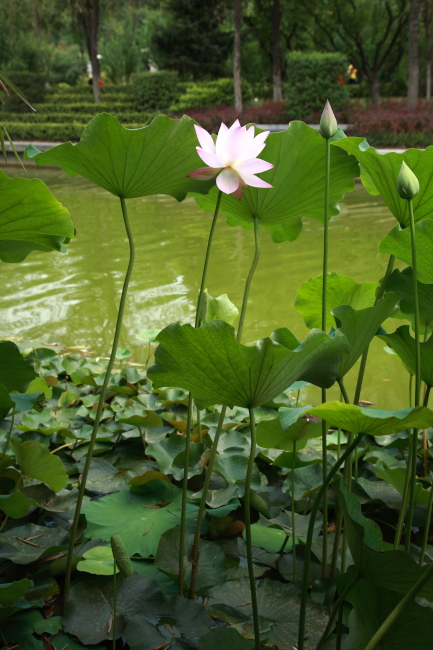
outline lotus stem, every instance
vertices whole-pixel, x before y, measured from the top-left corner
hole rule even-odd
[[[355,391],[354,399],[353,403],[357,406],[360,399],[364,375],[369,351],[369,347],[367,347],[362,356],[361,359]],[[395,261],[395,256],[391,255],[388,261],[387,269],[379,287],[374,304],[376,305],[378,301],[382,298],[385,292],[387,283],[390,276],[393,270],[394,265]]]
[[[433,503],[433,484],[430,488],[430,492],[425,526],[419,561],[419,565],[423,564],[427,546],[430,527],[432,511]],[[426,385],[426,389],[424,397],[423,406],[426,407],[428,406],[428,402],[431,389],[431,386]]]
[[[219,440],[223,425],[227,406],[223,405],[220,416],[207,467],[207,472],[200,502],[191,554],[192,567],[191,580],[189,595],[189,599],[195,599],[195,588],[199,563],[199,544],[201,527],[205,511],[206,501],[208,493]],[[237,341],[241,341],[243,326],[245,318],[251,284],[260,256],[260,236],[258,218],[254,218],[255,253],[245,286],[240,318],[237,334]]]
[[[296,453],[296,438],[293,442],[293,455],[292,462],[291,485],[291,506],[292,528],[292,536],[293,544],[292,542],[293,552],[293,584],[296,580],[296,540],[295,517],[295,499],[294,495],[295,491],[295,477],[294,473],[295,469]]]
[[[433,563],[427,567],[424,573],[402,599],[392,611],[385,620],[373,636],[365,647],[365,650],[374,650],[398,618],[404,609],[415,597],[422,588],[429,580],[433,573]]]
[[[337,601],[333,606],[332,612],[327,625],[323,634],[317,646],[316,650],[320,650],[326,643],[330,634],[336,617],[345,601],[346,597],[351,590],[359,580],[360,576],[357,574],[353,579],[345,588],[342,592]]]
[[[253,616],[254,635],[255,643],[255,650],[260,650],[260,637],[257,599],[252,550],[251,521],[250,503],[251,489],[251,482],[254,466],[256,446],[255,420],[253,407],[249,409],[251,432],[251,447],[246,477],[244,502],[245,514],[245,526],[247,553],[247,562],[250,585]]]
[[[14,425],[14,421],[15,411],[13,411],[11,419],[11,423],[7,436],[3,452],[4,456],[6,454],[9,444],[11,435]]]
[[[135,254],[135,247],[132,232],[130,227],[127,209],[125,199],[121,196],[120,201],[125,228],[129,244],[129,261],[123,285],[120,301],[112,348],[101,392],[85,464],[81,478],[74,518],[71,530],[66,567],[64,594],[64,599],[65,605],[68,601],[69,597],[71,575],[73,555],[82,503],[94,447],[103,410],[107,390],[114,362],[119,340],[129,284],[133,269]]]
[[[413,201],[409,197],[408,202],[410,221],[410,226],[412,257],[413,294],[414,302],[414,322],[415,344],[415,396],[414,403],[415,407],[420,404],[421,396],[421,364],[420,341],[419,307],[418,292],[417,269],[416,234],[413,207]],[[412,459],[410,483],[406,534],[405,547],[406,551],[410,550],[411,533],[415,504],[416,468],[418,449],[418,429],[414,428],[411,437]]]
[[[185,536],[186,528],[186,512],[188,493],[188,475],[191,435],[191,431],[193,419],[193,396],[189,392],[188,401],[188,408],[185,439],[185,448],[184,471],[182,487],[181,521],[180,526],[179,559],[179,579],[178,592],[180,596],[183,596]],[[218,216],[222,195],[221,189],[219,190],[213,218],[208,238],[200,288],[197,303],[195,318],[195,328],[200,327],[203,321],[203,298],[206,285],[207,274],[214,234]],[[201,439],[200,421],[199,423],[199,435]]]
[[[309,524],[306,542],[301,601],[298,634],[298,650],[304,650],[305,625],[307,601],[307,596],[309,580],[309,574],[311,555],[312,542],[314,533],[314,527],[317,514],[319,507],[328,486],[341,466],[359,444],[364,434],[360,433],[356,437],[352,444],[347,448],[340,458],[332,467],[327,476],[326,481],[319,490],[314,500],[310,515],[310,519]]]
[[[114,558],[113,584],[113,639],[112,650],[116,650],[116,619],[117,611],[116,613],[117,607],[117,575],[116,577],[117,570],[116,561]]]
[[[326,146],[325,153],[325,162],[324,223],[323,256],[322,285],[322,320],[321,325],[324,332],[327,330],[327,286],[328,264],[329,224],[329,193],[330,171],[330,139],[326,136],[325,141]],[[323,536],[322,559],[322,578],[326,578],[327,564],[328,539],[327,535],[328,523],[328,506],[327,493],[325,493],[323,499]],[[323,481],[326,482],[327,472],[327,424],[325,420],[322,420],[322,459]],[[326,388],[322,388],[321,393],[321,398],[322,404],[326,402]]]

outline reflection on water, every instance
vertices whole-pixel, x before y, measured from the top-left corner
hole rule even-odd
[[[96,353],[108,354],[127,260],[128,247],[118,200],[80,177],[70,178],[60,170],[29,167],[29,177],[39,177],[47,183],[53,193],[71,212],[77,232],[67,255],[34,252],[20,265],[2,264],[2,291],[0,336],[20,337],[24,341],[46,341],[59,340],[65,345],[89,344]],[[191,321],[200,280],[211,215],[202,212],[191,198],[179,203],[170,197],[157,196],[128,201],[131,224],[136,241],[137,257],[131,284],[120,345],[124,347],[133,345],[140,330],[152,327],[161,328],[174,321]],[[262,231],[262,254],[252,287],[244,334],[245,343],[269,335],[276,327],[286,326],[302,339],[308,331],[293,306],[297,288],[310,277],[321,274],[322,225],[312,220],[305,220],[304,230],[295,242],[275,245],[266,231]],[[378,252],[379,241],[394,226],[395,221],[380,198],[369,196],[362,186],[358,186],[341,204],[341,214],[331,220],[329,270],[348,275],[359,281],[376,280],[383,276],[388,258]],[[217,225],[208,277],[208,290],[213,297],[225,293],[240,307],[244,285],[253,253],[253,231],[227,227],[222,217]],[[373,344],[362,398],[385,408],[403,408],[407,406],[407,378],[398,361],[383,352],[383,343],[377,339]],[[353,392],[356,376],[356,367],[346,381],[349,394]],[[319,400],[315,389],[309,389],[311,401]],[[392,331],[400,322],[390,321],[387,328]],[[329,391],[330,399],[338,397],[337,388]],[[9,175],[24,175],[16,169],[9,168]]]

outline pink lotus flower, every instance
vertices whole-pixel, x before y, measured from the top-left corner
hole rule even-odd
[[[237,199],[242,198],[242,187],[248,187],[273,188],[270,184],[255,176],[255,174],[267,171],[275,166],[257,157],[265,147],[265,141],[270,131],[265,131],[254,137],[255,130],[253,125],[248,129],[240,126],[239,119],[229,128],[222,123],[215,143],[210,134],[200,126],[194,125],[201,146],[196,148],[200,158],[209,166],[194,170],[187,176],[199,180],[209,180],[217,174],[216,183],[221,191],[227,194],[234,194]]]

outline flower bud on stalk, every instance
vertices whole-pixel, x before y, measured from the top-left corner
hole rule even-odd
[[[333,137],[336,133],[338,129],[337,121],[330,105],[329,100],[327,100],[320,120],[320,125],[319,132],[324,138],[329,139]]]
[[[411,169],[407,166],[405,162],[402,162],[397,182],[397,187],[399,195],[402,199],[413,199],[419,191],[420,188],[418,179],[417,178]]]

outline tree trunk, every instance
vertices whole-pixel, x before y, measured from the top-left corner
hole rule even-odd
[[[241,29],[242,23],[241,0],[234,0],[234,51],[233,66],[234,88],[234,102],[236,113],[242,113],[243,107],[241,83]]]
[[[431,60],[432,56],[431,41],[431,13],[430,0],[425,0],[425,21],[426,43],[426,51],[425,55],[426,59],[426,101],[430,102],[431,98]]]
[[[378,80],[376,75],[369,80],[370,82],[370,87],[373,105],[375,107],[376,107],[380,106],[381,102],[381,84]]]
[[[274,0],[273,7],[272,38],[273,36],[273,97],[274,101],[280,101],[283,99],[282,86],[282,70],[281,61],[280,38],[280,29],[282,14],[280,3],[280,0]]]
[[[86,38],[86,43],[92,69],[92,80],[94,99],[95,103],[99,103],[100,91],[99,80],[100,82],[100,67],[99,60],[97,56],[98,42],[99,16],[99,0],[84,0],[80,8],[79,17],[85,30]]]
[[[418,50],[418,24],[421,0],[411,0],[411,3],[409,13],[409,27],[408,50],[408,82],[407,105],[407,109],[414,109],[417,107],[419,90],[419,73]]]

